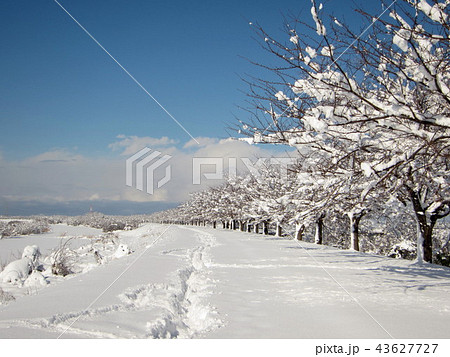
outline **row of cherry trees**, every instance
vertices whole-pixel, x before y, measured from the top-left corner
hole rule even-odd
[[[322,242],[324,229],[323,221],[338,222],[332,229],[340,230],[342,216],[346,216],[350,226],[351,248],[359,250],[359,230],[361,222],[388,224],[397,232],[401,225],[401,235],[410,236],[412,229],[417,237],[417,255],[419,260],[432,262],[435,225],[450,214],[450,32],[448,0],[398,0],[387,5],[382,16],[356,10],[366,25],[358,32],[332,16],[325,16],[323,6],[311,0],[311,22],[293,19],[285,23],[285,37],[280,40],[269,34],[257,24],[252,24],[264,47],[275,58],[273,63],[254,63],[267,71],[267,77],[248,77],[249,93],[247,119],[240,120],[235,129],[248,141],[257,144],[281,144],[295,147],[299,160],[290,170],[294,179],[282,179],[269,167],[259,179],[252,176],[230,179],[222,186],[194,194],[191,200],[172,213],[183,221],[236,221],[262,223],[272,221],[279,227],[287,224],[296,225],[295,235],[298,240],[309,227],[316,225],[316,242]]]
[[[360,251],[360,231],[363,237],[361,250],[382,254],[389,254],[394,246],[409,237],[414,236],[413,218],[406,208],[397,199],[370,207],[363,220],[355,219],[345,211],[345,202],[341,197],[329,193],[335,188],[328,185],[303,181],[303,175],[297,173],[297,165],[291,166],[288,176],[284,173],[276,166],[261,166],[257,176],[250,174],[227,179],[222,185],[191,194],[192,198],[175,209],[157,213],[151,217],[154,222],[199,225],[207,225],[217,228],[225,228],[257,233],[285,236],[299,240],[306,239],[317,244],[327,244]],[[311,205],[312,200],[321,204]],[[412,254],[408,250],[407,255]]]
[[[383,16],[369,14],[362,10],[356,11],[365,22],[364,28],[356,32],[343,22],[331,16],[322,15],[323,7],[312,0],[311,12],[313,20],[311,24],[295,19],[285,25],[285,39],[279,40],[267,33],[262,27],[252,24],[264,48],[277,59],[275,64],[256,63],[261,67],[269,71],[266,78],[249,78],[249,119],[240,121],[237,129],[255,143],[285,144],[297,148],[302,163],[295,170],[307,183],[301,197],[305,208],[297,211],[303,219],[309,215],[317,217],[337,207],[347,214],[351,222],[352,246],[357,250],[359,221],[370,211],[395,199],[409,208],[416,221],[418,259],[431,262],[433,253],[433,232],[437,222],[450,214],[450,43],[449,1],[429,0],[398,0],[387,5]]]

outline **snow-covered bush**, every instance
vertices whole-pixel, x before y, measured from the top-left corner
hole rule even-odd
[[[117,230],[122,230],[126,229],[128,230],[136,228],[141,224],[150,220],[148,215],[119,216],[111,216],[107,215],[97,212],[90,212],[86,214],[81,216],[67,217],[62,218],[58,216],[58,220],[61,220],[66,223],[74,226],[83,225],[101,229],[105,232],[111,232]]]
[[[440,265],[450,267],[450,253],[448,249],[444,249],[437,251],[435,255],[435,263]]]
[[[97,239],[97,242],[99,242],[103,244],[103,245],[110,244],[117,245],[119,240],[119,238],[118,234],[112,232],[108,232],[103,234]]]
[[[127,225],[123,222],[116,222],[112,223],[106,223],[102,228],[104,232],[112,232],[118,230],[124,230],[126,226]]]
[[[22,284],[29,276],[33,271],[39,268],[40,264],[39,259],[41,255],[40,251],[38,246],[35,245],[31,246],[26,246],[23,251],[21,259],[17,259],[13,261],[6,265],[0,273],[0,281],[6,283],[18,284]]]
[[[77,254],[74,250],[70,248],[70,244],[71,238],[65,241],[61,241],[59,247],[53,250],[49,258],[51,263],[51,268],[52,274],[57,275],[65,276],[73,273],[73,268],[76,262],[77,258]]]
[[[43,220],[12,220],[8,222],[0,222],[0,237],[5,237],[21,235],[40,234],[49,231],[49,227],[48,223]]]
[[[41,253],[39,248],[36,244],[31,246],[26,246],[23,251],[22,256],[22,260],[23,258],[27,258],[31,261],[33,268],[33,269],[37,269],[39,265],[39,258],[41,257]]]
[[[120,258],[128,255],[132,253],[132,252],[129,247],[125,244],[122,243],[121,245],[120,243],[117,249],[114,254],[115,259],[116,258]]]
[[[417,248],[415,242],[410,241],[406,240],[403,240],[403,241],[399,243],[394,245],[388,254],[389,257],[394,258],[400,258],[405,259],[412,260],[416,258],[416,250]]]
[[[16,260],[8,264],[3,270],[0,274],[0,281],[4,283],[8,283],[20,285],[27,279],[29,275],[32,271],[34,266],[32,261],[28,258],[21,258],[23,259]]]
[[[43,274],[37,271],[33,271],[24,282],[24,287],[33,288],[37,288],[42,286],[46,286],[48,283]]]

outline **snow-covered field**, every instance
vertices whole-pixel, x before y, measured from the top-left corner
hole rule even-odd
[[[33,245],[39,246],[42,254],[46,255],[53,249],[58,246],[60,242],[72,238],[72,244],[77,247],[87,243],[89,237],[99,236],[102,232],[100,229],[82,226],[69,226],[65,224],[55,224],[51,226],[51,231],[43,234],[34,234],[26,236],[12,237],[5,237],[0,240],[0,262],[6,263],[20,256],[23,250],[26,246]]]
[[[16,300],[0,306],[0,337],[5,338],[157,338],[382,338],[449,338],[450,306],[450,269],[432,265],[420,266],[404,261],[260,235],[199,227],[148,224],[132,231],[120,232],[118,241],[94,245],[103,258],[99,263],[93,257],[92,238],[78,239],[76,245],[79,262],[74,274],[56,278],[43,274],[49,284],[20,294],[26,287],[14,286],[11,291],[18,296]],[[17,242],[40,245],[43,258],[58,234],[17,238]],[[100,235],[86,227],[66,227],[67,235]],[[0,252],[21,249],[4,239],[0,243]],[[8,291],[8,284],[2,283],[3,290]]]

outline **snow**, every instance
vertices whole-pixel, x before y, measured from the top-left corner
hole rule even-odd
[[[407,52],[408,48],[408,42],[411,38],[412,33],[411,31],[411,27],[397,12],[393,11],[391,11],[389,16],[393,18],[398,21],[401,25],[400,29],[398,31],[394,31],[395,35],[393,37],[393,43],[399,47],[403,52]]]
[[[280,101],[287,100],[290,98],[286,96],[282,91],[278,91],[275,95],[275,97]]]
[[[213,331],[208,337],[251,338],[377,338],[389,337],[383,329],[363,311],[361,307],[330,277],[329,273],[380,322],[383,327],[394,337],[448,337],[448,332],[438,331],[440,325],[444,330],[450,311],[440,286],[450,275],[450,270],[441,267],[423,268],[404,261],[347,251],[295,241],[265,238],[252,234],[218,231],[214,234],[222,245],[213,247],[212,252],[214,259],[210,265],[220,294],[214,295],[212,302],[219,312],[225,312],[227,317],[222,328]],[[439,307],[432,305],[442,303],[446,306]]]
[[[340,27],[344,27],[343,26],[335,17],[334,22],[334,23]]]
[[[373,172],[372,168],[370,164],[371,163],[364,162],[362,163],[361,164],[361,169],[366,177],[370,177]]]
[[[47,286],[48,282],[42,273],[41,273],[37,271],[33,271],[24,282],[24,286],[30,288],[38,288],[43,286]]]
[[[450,269],[433,265],[419,266],[408,261],[336,249],[330,247],[249,233],[199,227],[147,224],[137,229],[119,233],[118,240],[132,252],[86,271],[55,281],[46,279],[47,272],[33,272],[25,282],[28,287],[36,287],[36,293],[23,296],[0,307],[0,338],[43,337],[86,338],[278,338],[384,338],[392,336],[399,338],[449,338],[447,326],[450,315],[450,301],[446,298],[450,292]]]
[[[321,20],[319,19],[318,14],[314,0],[310,0],[312,1],[311,14],[316,25],[316,30],[317,34],[322,36],[326,36],[326,29]],[[319,8],[319,12],[323,7],[323,6],[324,5],[320,4]]]
[[[74,247],[78,247],[87,243],[88,237],[100,235],[103,232],[99,229],[82,226],[69,226],[65,224],[56,224],[51,226],[51,231],[43,234],[34,234],[26,236],[11,237],[7,237],[0,239],[0,262],[5,263],[20,257],[25,247],[31,245],[35,245],[39,247],[41,254],[46,255],[60,244],[60,242],[72,238],[71,245]]]
[[[18,284],[22,284],[25,279],[27,279],[31,269],[33,265],[32,261],[28,258],[24,258],[17,260],[13,261],[7,265],[0,273],[0,282],[5,283]]]
[[[36,265],[37,267],[39,258],[41,255],[39,247],[37,245],[34,245],[30,246],[26,246],[23,251],[22,255],[22,259],[24,258],[28,258],[32,263],[35,267]]]
[[[446,21],[448,16],[447,15],[440,7],[439,5],[442,5],[437,3],[432,6],[425,0],[420,0],[417,5],[418,9],[420,10],[432,20],[439,23],[444,24],[445,24]],[[444,8],[445,8],[445,4],[442,4]]]
[[[8,223],[13,221],[24,222],[32,222],[32,219],[12,218],[14,219],[10,218],[0,218],[0,222]]]
[[[305,49],[305,50],[308,54],[310,57],[311,58],[315,58],[317,55],[316,50],[312,48],[309,46],[308,45]]]
[[[114,254],[114,258],[121,258],[130,254],[131,254],[131,251],[129,247],[125,244],[119,244],[119,245],[115,253]]]
[[[249,143],[247,144],[253,145],[255,142],[254,138],[250,137],[246,137],[242,138],[239,138],[239,141],[243,141]]]
[[[321,54],[324,56],[331,57],[333,55],[334,47],[333,45],[328,45],[330,46],[323,47],[321,51]]]
[[[321,120],[315,116],[310,116],[306,117],[305,115],[304,119],[307,124],[314,130],[318,132],[322,132],[326,131],[327,127],[328,127],[325,121]]]
[[[408,49],[408,42],[401,34],[397,33],[396,33],[393,38],[393,43],[399,47],[402,51],[406,52]]]

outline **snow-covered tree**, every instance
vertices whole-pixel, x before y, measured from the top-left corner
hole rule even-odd
[[[276,80],[250,80],[250,95],[253,109],[253,120],[241,123],[240,131],[259,143],[280,143],[297,147],[300,152],[319,151],[328,167],[315,170],[314,175],[326,172],[330,182],[337,187],[335,204],[344,206],[352,224],[353,248],[357,249],[357,225],[372,203],[387,200],[389,194],[405,201],[415,214],[418,228],[418,258],[430,262],[432,258],[432,231],[437,221],[450,213],[449,171],[450,139],[450,94],[448,1],[405,0],[396,2],[389,10],[389,18],[377,18],[361,11],[360,15],[368,21],[364,33],[353,31],[341,21],[333,18],[324,19],[322,6],[312,0],[311,10],[313,25],[298,21],[286,26],[288,41],[279,42],[259,27],[255,27],[266,49],[281,60],[281,64],[270,68],[277,76]]]

